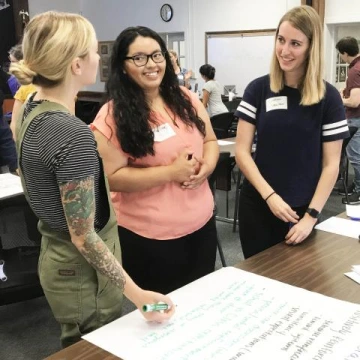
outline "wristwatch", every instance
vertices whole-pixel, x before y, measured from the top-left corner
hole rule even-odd
[[[306,210],[306,214],[307,213],[312,217],[316,219],[318,219],[320,216],[320,212],[313,208],[309,208]]]

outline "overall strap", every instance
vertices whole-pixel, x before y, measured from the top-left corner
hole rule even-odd
[[[69,113],[69,110],[62,105],[54,102],[45,101],[38,105],[27,115],[25,119],[23,119],[24,115],[25,107],[26,103],[22,106],[18,117],[16,120],[16,126],[15,130],[16,138],[16,148],[18,155],[18,159],[20,159],[20,154],[23,137],[31,121],[36,117],[41,114],[45,112],[54,111],[60,111]]]
[[[24,114],[25,104],[22,106],[16,125],[16,149],[18,157],[18,169],[25,197],[30,205],[30,200],[28,194],[21,167],[21,161],[22,153],[21,155],[23,139],[29,125],[34,118],[43,113],[51,111],[58,111],[70,113],[68,109],[61,105],[53,102],[45,101],[38,105],[28,114],[24,120],[23,119]]]

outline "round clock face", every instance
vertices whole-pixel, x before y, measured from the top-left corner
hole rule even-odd
[[[164,4],[161,8],[160,10],[160,14],[163,21],[168,22],[172,19],[173,15],[173,11],[172,7],[168,4]]]

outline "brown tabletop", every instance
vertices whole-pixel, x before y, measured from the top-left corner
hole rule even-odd
[[[240,263],[235,267],[260,275],[339,299],[349,301],[360,304],[360,292],[359,285],[345,276],[343,272],[349,272],[353,264],[359,264],[360,254],[360,243],[355,239],[316,230],[305,242],[297,246],[288,246],[282,243],[275,246]],[[49,360],[109,360],[120,359],[84,340],[47,358]]]

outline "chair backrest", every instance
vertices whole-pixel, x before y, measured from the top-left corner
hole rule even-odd
[[[229,112],[233,112],[234,113],[236,111],[241,100],[241,98],[237,98],[237,99],[231,101],[225,102],[224,103],[224,104],[227,108],[229,111]]]
[[[228,132],[232,123],[234,119],[234,115],[230,112],[225,112],[227,113],[223,113],[216,115],[212,116],[210,119],[212,126],[217,137],[219,139],[228,137]]]
[[[211,190],[214,196],[215,190],[215,183],[219,175],[224,175],[225,178],[227,175],[227,170],[228,166],[230,163],[230,152],[220,152],[218,161],[216,166],[213,172],[208,178],[209,185]]]

